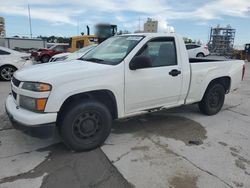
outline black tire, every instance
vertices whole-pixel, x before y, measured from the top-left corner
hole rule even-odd
[[[221,84],[217,83],[208,87],[203,97],[202,101],[199,102],[199,108],[201,112],[207,115],[214,115],[218,113],[221,109],[224,103],[225,95],[225,89]]]
[[[64,142],[66,146],[75,151],[82,151],[91,150],[101,146],[109,135],[111,131],[112,121],[112,117],[107,107],[103,104],[97,101],[91,100],[83,100],[83,101],[76,103],[71,104],[67,110],[62,114],[62,118],[59,125],[59,131]]]
[[[41,62],[44,63],[50,62],[49,61],[51,57],[48,55],[43,55],[41,58]]]
[[[17,69],[16,67],[9,65],[5,65],[1,67],[0,68],[0,80],[5,81],[10,81],[12,78],[14,73]]]
[[[204,57],[206,56],[202,53],[199,53],[195,56],[198,57]]]

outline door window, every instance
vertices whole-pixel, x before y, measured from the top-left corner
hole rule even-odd
[[[0,51],[0,55],[9,55],[11,53],[1,50]]]
[[[55,51],[60,51],[58,52],[63,51],[64,51],[64,47],[61,45],[59,45],[54,48]]]
[[[152,67],[169,66],[177,65],[177,57],[175,43],[174,38],[157,38],[159,39],[154,39],[148,42],[139,52],[137,56],[145,56],[150,58],[151,60]]]
[[[186,49],[189,50],[193,48],[192,46],[194,45],[186,45]]]
[[[84,47],[84,40],[80,40],[76,42],[76,48],[79,48],[77,49],[82,48]]]
[[[63,47],[63,51],[66,52],[68,50],[69,46],[70,45],[64,45]]]
[[[186,44],[186,49],[189,50],[197,48],[201,47],[200,46],[191,44],[187,45]]]

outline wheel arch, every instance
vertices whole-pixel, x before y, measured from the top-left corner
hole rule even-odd
[[[199,54],[202,54],[205,58],[205,54],[202,52],[198,52],[196,55],[197,58]]]
[[[216,78],[210,81],[206,88],[206,92],[207,90],[208,88],[217,83],[221,84],[224,88],[225,90],[226,95],[228,92],[229,94],[231,83],[231,78],[228,76],[221,76],[223,77]],[[203,97],[205,93],[205,92],[204,92]]]
[[[49,54],[42,54],[39,59],[42,60],[42,58],[47,56],[48,58],[49,56],[49,60],[52,56]]]
[[[17,71],[18,69],[15,65],[11,64],[2,64],[4,65],[0,65],[0,69],[3,67],[7,66],[11,66],[15,68]]]
[[[58,114],[57,120],[60,121],[60,119],[67,109],[68,106],[74,102],[79,101],[85,99],[92,99],[102,103],[103,104],[108,108],[111,114],[113,119],[117,119],[118,117],[117,102],[115,96],[113,92],[109,90],[93,90],[95,91],[91,91],[75,94],[73,95],[68,97],[63,103],[61,106],[59,111]]]
[[[42,53],[41,58],[45,56],[53,57],[51,55],[46,53],[47,54],[43,54]]]

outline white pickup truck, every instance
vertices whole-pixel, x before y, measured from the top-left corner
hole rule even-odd
[[[244,62],[236,60],[228,61],[188,59],[187,51],[182,37],[174,34],[148,34],[138,34],[115,36],[108,39],[87,54],[82,58],[71,62],[36,65],[16,72],[12,80],[12,92],[8,97],[6,103],[6,111],[14,125],[35,127],[42,126],[57,126],[64,142],[69,148],[78,151],[93,149],[101,145],[110,133],[113,120],[153,111],[170,108],[193,103],[198,103],[201,112],[208,115],[214,115],[220,111],[224,103],[225,94],[238,88],[244,75]]]

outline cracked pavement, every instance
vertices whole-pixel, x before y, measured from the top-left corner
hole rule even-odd
[[[110,144],[102,147],[103,151],[127,180],[137,187],[173,187],[178,188],[209,187],[250,187],[250,103],[250,73],[249,75],[250,62],[246,66],[247,70],[245,79],[240,89],[226,96],[225,104],[222,111],[218,114],[214,116],[205,116],[200,113],[196,105],[191,105],[142,116],[119,122],[106,143]],[[198,143],[193,145],[189,143]]]
[[[61,144],[57,134],[46,133],[47,130],[41,129],[29,131],[25,134],[18,130],[13,129],[5,113],[4,107],[4,103],[9,91],[10,87],[8,82],[0,82],[0,170],[0,188],[40,188],[48,188],[55,187],[66,188],[71,187],[75,188],[80,187],[133,187],[119,172],[110,162],[100,148],[89,152],[75,153],[70,151]]]
[[[30,187],[34,188],[65,187],[150,187],[170,187],[175,188],[212,187],[216,188],[225,187],[250,187],[250,86],[250,77],[249,70],[250,66],[248,62],[245,80],[239,90],[226,96],[225,104],[222,111],[214,116],[205,116],[200,113],[196,105],[191,105],[140,116],[135,118],[126,119],[114,122],[112,132],[105,144],[100,148],[90,152],[76,153],[70,151],[64,147],[56,133],[51,137],[47,137],[47,130],[38,130],[26,133],[13,129],[5,113],[4,102],[9,90],[9,83],[0,81],[0,188],[7,188],[12,187],[25,188]]]

